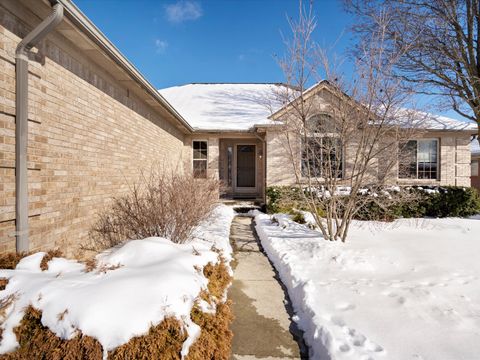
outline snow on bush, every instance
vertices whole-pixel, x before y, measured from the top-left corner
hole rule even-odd
[[[215,209],[210,217],[195,229],[192,241],[187,244],[176,244],[166,238],[154,237],[127,242],[123,246],[105,251],[97,256],[97,267],[88,273],[83,263],[62,258],[54,258],[48,262],[48,270],[40,270],[40,263],[45,253],[39,252],[22,259],[14,270],[0,270],[0,276],[9,279],[7,286],[0,294],[0,298],[3,308],[1,328],[3,332],[0,344],[0,354],[14,350],[19,345],[13,329],[18,326],[28,305],[42,311],[42,323],[63,339],[71,339],[79,331],[96,339],[101,343],[104,353],[126,343],[133,337],[144,334],[167,317],[174,317],[184,324],[188,337],[182,348],[182,356],[186,355],[190,346],[200,334],[200,328],[190,318],[190,312],[201,290],[207,288],[208,281],[201,270],[209,263],[218,263],[220,254],[229,261],[232,252],[229,242],[229,232],[234,213],[231,208],[221,205]]]
[[[295,311],[295,320],[304,331],[304,337],[310,349],[310,359],[427,359],[478,359],[480,327],[480,263],[477,258],[480,251],[480,218],[460,219],[456,218],[436,219],[403,219],[382,227],[377,223],[353,222],[350,241],[345,244],[322,240],[320,233],[290,220],[284,215],[276,215],[273,223],[269,215],[256,213],[256,228],[264,248],[287,288]]]

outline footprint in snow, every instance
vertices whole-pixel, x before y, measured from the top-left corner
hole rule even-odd
[[[340,327],[344,327],[346,325],[344,321],[341,317],[336,316],[332,316],[331,318],[331,322],[335,325]]]
[[[360,334],[357,334],[353,336],[353,344],[358,347],[360,347],[364,346],[367,339],[364,335]]]
[[[353,351],[360,351],[360,355],[362,352],[373,353],[379,355],[384,355],[385,351],[383,347],[370,340],[364,335],[357,331],[353,328],[348,327],[342,317],[338,316],[331,316],[330,321],[335,325],[339,327],[345,335],[345,337],[341,339],[336,340],[337,345],[338,344],[337,348],[340,352],[345,353]],[[355,305],[352,304],[344,303],[338,305],[337,308],[347,308]]]
[[[356,348],[360,350],[361,349],[368,352],[373,352],[377,354],[383,354],[384,352],[383,347],[377,344],[370,340],[364,335],[358,332],[354,328],[349,328],[345,326],[344,331],[348,340],[348,343],[350,343]]]
[[[349,352],[351,349],[349,345],[345,343],[341,343],[343,344],[340,344],[339,349],[341,352]]]
[[[354,304],[348,303],[341,303],[336,306],[337,311],[338,310],[343,311],[347,311],[355,309],[356,306]]]

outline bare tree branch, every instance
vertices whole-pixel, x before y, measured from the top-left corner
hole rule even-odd
[[[390,18],[385,31],[385,52],[398,53],[399,49],[405,50],[395,67],[393,74],[401,79],[414,84],[417,93],[440,95],[450,101],[451,108],[467,119],[475,121],[480,128],[480,6],[479,0],[432,0],[428,1],[416,0],[345,0],[346,8],[357,16],[358,20],[354,30],[363,41],[378,31],[378,17],[380,13],[388,13]]]
[[[411,103],[412,90],[408,92],[403,80],[392,76],[393,69],[404,54],[387,51],[385,45],[389,13],[383,13],[378,16],[377,31],[359,46],[355,65],[356,73],[352,79],[345,79],[338,71],[338,63],[332,63],[328,51],[319,47],[312,38],[316,25],[311,5],[306,10],[300,2],[299,20],[289,20],[293,36],[286,40],[286,55],[278,62],[286,80],[286,86],[277,88],[277,103],[284,104],[284,108],[272,116],[279,123],[283,147],[294,170],[295,184],[325,239],[346,241],[351,221],[357,212],[372,198],[364,195],[366,191],[372,194],[380,193],[384,185],[391,185],[398,169],[399,146],[417,133],[417,125],[421,123],[418,112],[405,110],[405,104]],[[319,74],[326,74],[326,79],[320,79]],[[308,83],[317,85],[307,88]]]

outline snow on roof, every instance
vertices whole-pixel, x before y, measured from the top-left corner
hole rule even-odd
[[[274,124],[268,117],[283,107],[279,96],[280,90],[286,85],[271,83],[197,83],[171,87],[159,90],[160,94],[182,115],[192,127],[202,130],[248,130],[257,125]],[[409,109],[399,109],[401,116],[412,116],[411,110],[419,116],[415,123],[416,127],[428,130],[467,131],[476,131],[476,124],[472,122],[459,120]],[[326,82],[322,81],[307,89],[309,91]]]
[[[409,127],[413,126],[418,129],[442,131],[468,131],[475,132],[477,128],[476,124],[467,120],[459,120],[417,110],[409,109],[399,109],[395,112],[393,114],[402,126]]]
[[[427,115],[422,121],[422,127],[426,129],[437,130],[470,131],[476,131],[477,127],[475,123],[466,120],[464,121],[450,118],[443,116],[431,114],[427,114]]]
[[[471,151],[472,155],[480,155],[480,144],[478,139],[475,139],[471,141]]]
[[[275,96],[275,89],[283,85],[268,83],[263,84],[245,83],[221,83],[215,84],[189,84],[181,86],[176,86],[159,90],[162,96],[195,128],[206,130],[247,130],[256,125],[272,123],[268,117],[281,106]]]

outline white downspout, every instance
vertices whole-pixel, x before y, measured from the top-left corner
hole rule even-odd
[[[28,223],[28,191],[27,156],[28,134],[28,54],[30,50],[61,22],[63,18],[63,6],[55,1],[52,13],[27,35],[24,38],[17,46],[15,55],[16,63],[16,111],[15,144],[16,192],[16,253],[29,252]]]

